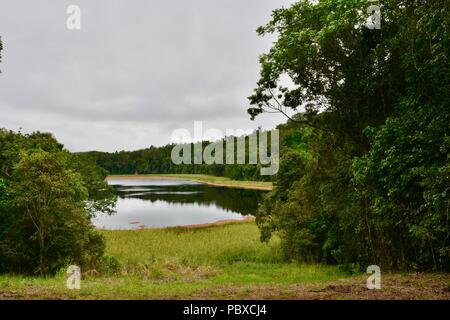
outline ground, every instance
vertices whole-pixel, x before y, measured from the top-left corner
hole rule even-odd
[[[197,174],[141,174],[137,175],[112,175],[108,177],[108,180],[123,179],[123,178],[130,179],[183,179],[200,182],[210,185],[217,186],[227,187],[248,189],[263,190],[267,190],[267,191],[272,189],[272,183],[263,181],[245,181],[231,180],[230,178],[207,175]]]
[[[382,290],[367,290],[366,285],[367,274],[349,274],[334,266],[300,264],[284,261],[280,252],[278,240],[274,239],[268,244],[259,242],[259,232],[253,221],[246,221],[205,227],[134,230],[128,231],[101,231],[107,239],[107,255],[116,257],[120,264],[120,270],[115,274],[98,274],[93,270],[83,270],[82,290],[67,290],[65,269],[54,277],[42,278],[5,275],[0,276],[0,299],[450,299],[450,276],[446,274],[415,273],[411,274],[396,274],[382,273]]]

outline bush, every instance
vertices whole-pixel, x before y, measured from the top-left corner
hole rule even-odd
[[[117,258],[113,256],[112,256],[107,255],[103,256],[99,265],[99,272],[107,274],[118,274],[120,273],[122,269],[122,265],[121,264]]]
[[[98,198],[102,205],[91,204],[97,200],[92,197],[92,183],[89,187],[86,183],[94,180],[87,171],[82,173],[72,170],[78,160],[49,135],[41,134],[24,135],[0,130],[0,166],[4,175],[0,180],[0,272],[7,272],[46,275],[53,274],[68,264],[75,264],[86,270],[96,265],[105,252],[105,242],[102,236],[96,232],[90,220],[92,213],[90,207],[101,207],[106,201]],[[96,187],[108,190],[106,183],[97,176]],[[106,203],[113,205],[114,197],[107,197]]]

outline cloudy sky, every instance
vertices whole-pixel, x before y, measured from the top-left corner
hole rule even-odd
[[[132,0],[68,0],[0,0],[0,32],[4,46],[0,78],[0,127],[28,132],[36,130],[52,132],[70,151],[100,150],[104,151],[129,150],[169,143],[172,131],[183,127],[193,132],[193,121],[201,120],[205,128],[229,129],[270,128],[286,120],[280,115],[267,114],[251,122],[246,112],[247,98],[255,86],[259,74],[258,56],[269,49],[274,38],[257,36],[255,29],[269,20],[272,9],[291,4],[290,0]],[[74,4],[81,8],[81,30],[67,30],[67,7]]]

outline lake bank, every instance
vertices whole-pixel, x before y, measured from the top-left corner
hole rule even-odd
[[[108,182],[109,181],[124,179],[144,180],[147,179],[179,179],[186,180],[203,183],[208,185],[222,187],[236,188],[257,190],[268,191],[272,190],[273,186],[271,182],[259,181],[244,181],[234,180],[224,177],[213,176],[209,175],[193,174],[141,174],[137,175],[111,175],[107,177]]]
[[[0,275],[0,299],[365,299],[450,299],[449,276],[438,274],[382,274],[382,290],[368,290],[365,286],[368,275],[364,273],[353,275],[340,271],[336,266],[298,264],[284,261],[278,247],[278,240],[274,239],[268,244],[259,242],[259,231],[253,222],[235,222],[231,224],[191,229],[184,227],[160,229],[121,231],[101,231],[107,241],[107,255],[113,256],[120,262],[121,268],[117,274],[93,275],[93,273],[83,271],[84,277],[81,283],[81,290],[67,290],[65,269],[54,277],[44,278]]]

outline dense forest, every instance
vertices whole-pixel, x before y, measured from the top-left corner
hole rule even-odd
[[[282,237],[285,254],[288,258],[340,264],[356,270],[375,263],[385,269],[434,270],[450,270],[450,231],[449,227],[450,189],[450,147],[449,16],[450,3],[444,0],[426,1],[407,1],[389,0],[381,1],[381,29],[370,29],[361,23],[361,15],[366,11],[367,1],[323,0],[315,4],[302,0],[288,8],[274,10],[270,23],[258,29],[260,35],[275,33],[278,37],[271,50],[260,57],[261,76],[250,102],[249,114],[253,117],[267,111],[306,110],[288,122],[289,127],[312,130],[305,138],[308,152],[301,152],[294,142],[289,151],[283,153],[274,191],[269,194],[259,210],[257,221],[265,241],[275,232]],[[287,74],[293,83],[288,87],[280,86],[280,79]]]
[[[249,154],[247,151],[245,164],[238,164],[230,165],[213,163],[215,164],[194,164],[194,142],[188,145],[191,149],[191,164],[174,164],[171,158],[171,155],[174,144],[158,147],[151,146],[145,149],[134,151],[123,151],[111,153],[94,151],[83,153],[88,156],[100,166],[112,174],[205,174],[228,177],[235,180],[270,180],[271,176],[264,176],[260,174],[261,167],[261,163],[253,164],[249,164]],[[223,148],[223,164],[226,160],[227,154],[225,146],[227,140],[234,139],[234,159],[237,159],[237,151],[238,137],[228,137],[221,140]],[[208,141],[202,141],[202,151],[213,142]],[[246,150],[249,151],[249,137],[244,135],[246,146]],[[270,138],[268,142],[270,149]],[[256,134],[260,131],[255,131]]]

